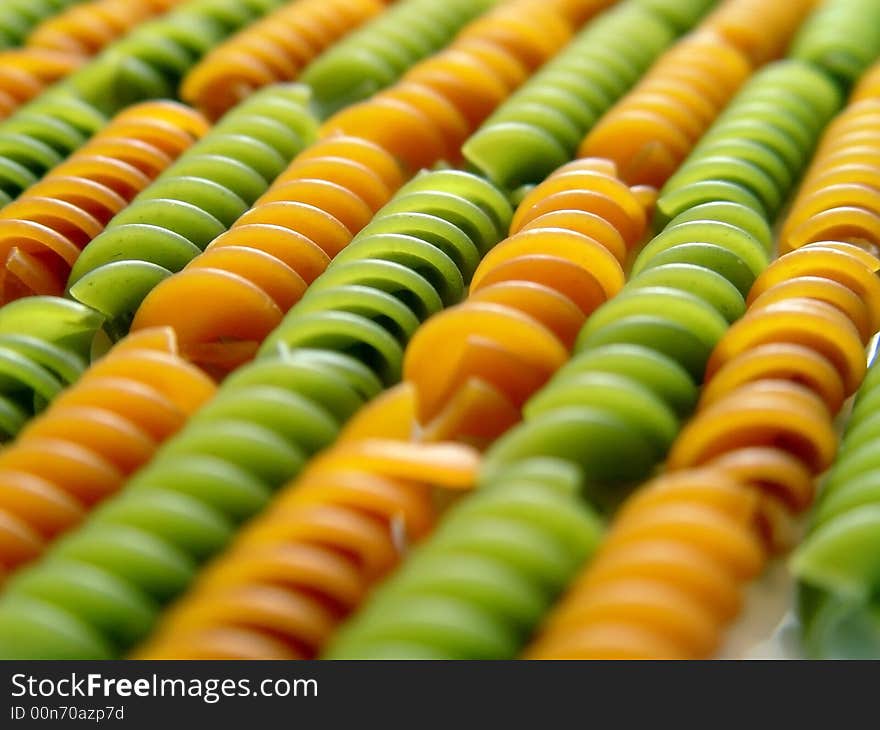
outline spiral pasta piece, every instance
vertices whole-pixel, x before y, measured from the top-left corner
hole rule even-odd
[[[317,280],[263,346],[257,359],[231,373],[213,398],[129,482],[125,490],[96,508],[79,528],[10,580],[0,600],[0,656],[106,657],[119,655],[147,635],[163,604],[182,592],[194,578],[200,563],[226,546],[237,525],[261,511],[279,485],[300,473],[310,457],[333,442],[343,426],[364,403],[398,378],[404,345],[421,320],[461,296],[470,262],[497,243],[510,223],[511,209],[505,197],[485,180],[463,172],[443,171],[422,174],[403,187]],[[79,570],[63,572],[82,589],[49,594],[33,587],[55,583],[59,559],[66,567],[75,562]],[[368,455],[383,474],[393,462],[381,450]],[[95,580],[116,586],[113,592],[95,592]],[[121,611],[130,617],[123,628],[111,618]]]
[[[792,251],[807,243],[828,240],[850,242],[871,247],[875,250],[880,244],[880,209],[875,198],[880,181],[876,174],[877,161],[880,157],[880,143],[875,138],[876,123],[880,116],[880,92],[873,96],[861,96],[829,125],[810,168],[802,183],[789,215],[780,234],[780,251]]]
[[[574,29],[564,7],[527,0],[510,0],[500,4],[466,26],[445,49],[417,64],[404,74],[400,82],[374,95],[368,100],[336,112],[322,127],[324,133],[344,132],[365,137],[387,149],[413,170],[434,165],[439,160],[459,163],[461,146],[479,125],[533,72],[568,42]],[[509,39],[498,38],[499,24],[510,31]]]
[[[536,622],[570,578],[577,565],[594,551],[602,529],[594,514],[577,497],[577,480],[568,472],[548,467],[507,474],[503,482],[487,485],[450,509],[429,540],[414,550],[404,565],[372,594],[367,604],[335,635],[323,656],[335,659],[495,659],[515,657]]]
[[[425,432],[437,438],[461,438],[486,443],[519,420],[519,408],[568,359],[568,352],[587,316],[623,287],[623,263],[646,229],[651,196],[645,191],[632,190],[618,180],[614,166],[604,160],[583,159],[563,166],[525,197],[513,218],[510,236],[486,255],[474,272],[467,301],[436,316],[419,328],[407,349],[404,364],[404,379],[415,387],[419,419]]]
[[[880,8],[870,0],[837,0],[823,3],[809,19],[795,39],[790,52],[791,57],[808,62],[826,73],[848,88],[853,84],[880,54]]]
[[[751,64],[744,54],[721,37],[701,29],[675,45],[658,60],[632,91],[613,107],[583,139],[578,150],[580,156],[605,157],[615,161],[623,179],[632,184],[645,184],[660,187],[681,164],[694,145],[751,73]],[[687,68],[687,76],[682,80],[682,67]]]
[[[716,32],[747,56],[753,64],[760,65],[783,56],[797,28],[819,4],[821,0],[795,0],[791,2],[767,4],[757,0],[735,0],[721,3],[719,7],[706,18],[704,27]]]
[[[306,67],[299,78],[313,90],[313,104],[320,118],[326,118],[344,107],[362,101],[395,82],[407,69],[446,45],[461,27],[494,5],[497,0],[400,0],[362,27],[340,41]]]
[[[805,647],[810,656],[817,658],[875,658],[878,654],[875,587],[878,578],[875,565],[878,510],[877,419],[878,367],[873,364],[857,396],[843,435],[837,459],[825,478],[818,502],[813,512],[809,532],[791,560],[792,571],[799,582],[798,610]]]
[[[212,241],[227,230],[268,188],[271,181],[283,171],[288,161],[311,141],[316,125],[305,107],[306,93],[302,87],[278,85],[257,92],[229,114],[183,154],[123,210],[82,251],[72,267],[67,286],[72,297],[106,315],[113,336],[126,333],[136,310],[146,294],[158,283],[191,262]]]
[[[181,98],[198,108],[210,118],[217,119],[256,89],[274,83],[294,80],[306,65],[325,50],[384,10],[383,0],[301,0],[285,5],[235,35],[215,48],[186,75],[180,89]]]
[[[880,291],[879,260],[852,246],[811,244],[772,263],[751,289],[749,311],[721,339],[710,358],[700,408],[672,447],[666,467],[672,472],[640,489],[622,506],[599,553],[549,619],[529,653],[535,658],[705,658],[717,650],[726,628],[739,611],[743,590],[771,552],[788,547],[794,537],[790,519],[812,504],[814,478],[829,467],[838,445],[832,420],[864,375],[864,345],[878,326],[861,336],[847,306],[840,305],[839,288],[855,293],[870,279],[872,291]],[[796,570],[821,589],[804,603],[807,617],[822,616],[816,625],[816,646],[842,641],[846,614],[830,594],[846,585],[848,566],[860,562],[853,575],[868,561],[841,560],[845,555],[870,554],[867,543],[845,553],[842,532],[829,531],[826,543],[820,526],[814,553],[808,542],[795,559]],[[840,466],[832,470],[828,486],[859,495],[858,472],[846,466],[846,446]],[[859,509],[860,502],[837,497],[840,513],[829,496],[831,515]]]
[[[83,0],[53,0],[49,2],[35,3],[30,0],[7,0],[0,9],[0,49],[9,48],[22,45],[33,28],[51,16],[74,6]]]
[[[535,74],[487,119],[462,147],[462,154],[469,164],[501,187],[511,190],[521,185],[538,183],[554,170],[572,159],[581,140],[594,123],[634,84],[652,62],[674,39],[679,32],[672,23],[634,0],[625,0],[590,23],[559,53]],[[688,8],[706,8],[708,2],[684,2]],[[634,37],[641,39],[637,44],[629,42]]]
[[[214,394],[215,386],[202,372],[179,357],[171,329],[155,329],[132,335],[92,365],[78,382],[58,397],[46,411],[26,425],[14,441],[0,453],[0,480],[4,484],[0,501],[0,522],[3,526],[0,555],[0,566],[6,575],[38,556],[58,535],[74,527],[95,505],[119,489],[130,475],[150,460],[158,445],[178,431],[188,417]]]
[[[161,324],[173,326],[186,356],[209,371],[227,372],[251,358],[267,335],[279,325],[284,316],[331,261],[373,217],[404,181],[395,159],[379,147],[358,137],[333,136],[318,142],[299,155],[249,211],[226,232],[214,239],[184,270],[159,283],[144,299],[131,325],[134,330]],[[216,302],[212,307],[201,306],[204,301]]]
[[[78,380],[87,367],[95,344],[99,339],[102,317],[90,309],[71,301],[53,297],[31,297],[8,304],[0,309],[0,441],[6,441],[15,436],[34,415],[38,413],[68,386]]]
[[[173,102],[145,102],[129,108],[112,120],[83,147],[18,198],[0,209],[0,256],[4,263],[0,287],[0,302],[5,302],[35,294],[62,295],[71,268],[83,247],[100,232],[112,216],[119,211],[208,129],[207,123],[198,113]]]
[[[497,472],[534,459],[552,457],[573,463],[585,475],[590,497],[603,502],[614,498],[608,488],[647,478],[672,445],[683,418],[694,408],[710,357],[732,323],[743,315],[749,290],[769,262],[773,214],[736,182],[725,179],[726,168],[705,165],[701,149],[711,149],[706,137],[661,192],[659,204],[668,216],[663,230],[642,248],[633,265],[631,279],[619,294],[592,313],[576,338],[573,358],[523,407],[524,423],[509,430],[487,452],[483,473],[488,480]],[[828,80],[802,64],[785,62],[762,70],[748,82],[706,136],[718,140],[727,129],[745,130],[741,123],[729,124],[727,119],[747,120],[748,128],[765,129],[750,122],[763,113],[765,96],[786,96],[809,108],[815,120],[829,119],[840,96]],[[791,160],[794,179],[802,170],[820,129],[816,122]],[[841,368],[852,368],[847,377],[857,376],[851,340],[839,353]],[[791,179],[783,178],[774,189],[780,202],[791,190]],[[761,131],[756,131],[754,145],[763,150]],[[837,323],[836,312],[822,311]],[[819,87],[804,81],[815,78]]]
[[[83,59],[73,54],[34,48],[19,48],[0,51],[0,121],[11,115],[18,107],[42,93],[49,85],[69,74],[81,65]]]

